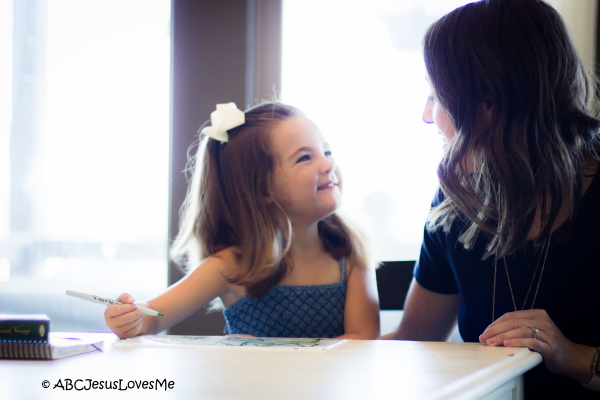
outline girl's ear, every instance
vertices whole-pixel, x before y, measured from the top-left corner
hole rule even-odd
[[[270,185],[263,189],[263,197],[266,204],[272,204],[274,201],[274,195],[271,189],[270,190]]]

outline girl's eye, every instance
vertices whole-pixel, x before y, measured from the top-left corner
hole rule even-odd
[[[310,160],[310,156],[309,155],[305,155],[301,157],[297,160],[297,163],[300,162],[306,161]]]
[[[333,156],[332,155],[332,151],[325,151],[324,155],[327,157]]]

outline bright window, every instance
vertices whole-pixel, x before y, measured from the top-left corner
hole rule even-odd
[[[410,1],[384,0],[283,0],[282,67],[282,101],[303,109],[316,122],[333,148],[334,155],[344,174],[344,210],[368,232],[376,258],[381,261],[414,259],[418,256],[424,222],[437,185],[436,167],[441,156],[442,142],[434,127],[426,125],[421,118],[428,91],[421,51],[421,40],[427,27],[444,14],[468,2],[463,0],[414,0]]]
[[[0,311],[16,313],[45,313],[51,316],[52,330],[106,330],[102,316],[104,307],[67,297],[64,293],[67,289],[111,297],[126,291],[142,300],[164,290],[167,278],[167,235],[169,116],[170,2],[166,0],[49,0],[43,1],[0,1]]]

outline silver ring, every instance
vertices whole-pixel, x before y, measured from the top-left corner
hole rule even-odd
[[[532,327],[528,327],[531,329],[532,333],[532,335],[533,339],[537,339],[538,333],[539,333],[539,329]]]

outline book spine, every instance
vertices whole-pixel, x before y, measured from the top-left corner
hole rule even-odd
[[[0,344],[0,359],[51,359],[52,357],[49,343],[33,343],[13,342],[11,343],[5,342]]]
[[[48,343],[49,321],[39,320],[24,321],[20,320],[18,321],[0,321],[0,342],[19,342],[42,343]]]
[[[52,359],[52,355],[50,345],[42,345],[44,346],[40,346],[40,348],[41,358],[46,359]]]

